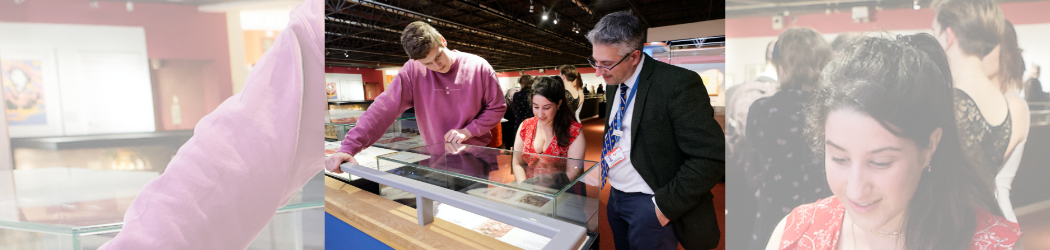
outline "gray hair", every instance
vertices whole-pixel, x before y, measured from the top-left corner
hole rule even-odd
[[[604,16],[586,36],[586,37],[592,45],[610,45],[618,47],[618,55],[623,56],[635,50],[642,50],[644,45],[644,29],[638,18],[633,15],[630,11],[620,11]]]

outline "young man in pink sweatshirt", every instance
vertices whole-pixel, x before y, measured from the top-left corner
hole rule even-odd
[[[420,131],[425,143],[429,145],[447,142],[486,146],[492,138],[491,129],[500,123],[506,109],[503,94],[494,71],[487,61],[475,55],[447,49],[447,42],[436,30],[425,22],[419,21],[408,24],[400,40],[410,59],[400,70],[387,91],[380,95],[360,118],[355,128],[346,133],[341,149],[326,160],[326,167],[330,172],[341,173],[338,166],[345,162],[358,163],[352,156],[375,143],[400,115],[409,108],[414,108]]]

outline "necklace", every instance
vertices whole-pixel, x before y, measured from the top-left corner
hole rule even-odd
[[[895,237],[903,235],[903,233],[897,231],[889,233],[884,232],[876,230],[870,230],[875,234],[880,236],[889,237]],[[857,238],[855,234],[856,228],[855,224],[851,219],[851,232],[853,239],[854,250],[858,250],[857,245]]]
[[[873,233],[879,236],[888,237],[897,237],[902,235],[904,234],[898,231],[890,232],[885,232],[877,230],[872,230],[872,234]]]

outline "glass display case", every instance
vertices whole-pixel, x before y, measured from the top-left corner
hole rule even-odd
[[[361,110],[327,110],[325,121],[325,137],[326,141],[342,141],[346,133],[356,126],[358,120],[365,111]],[[419,134],[418,126],[415,121],[414,113],[406,112],[401,115],[384,134],[389,134],[393,137],[405,137],[414,134],[417,138]],[[398,135],[394,136],[394,133],[403,133],[405,136]]]
[[[70,138],[61,138],[63,142],[21,141],[14,143],[14,170],[0,176],[0,216],[0,249],[95,249],[111,239],[122,229],[124,214],[145,185],[162,174],[184,140],[175,144],[164,143],[164,139],[153,138],[144,141],[140,138],[108,139],[102,138],[95,141],[76,141]],[[290,202],[278,210],[275,216],[249,249],[323,249],[323,238],[310,240],[314,236],[323,237],[323,174],[318,174],[292,198]],[[98,146],[84,147],[88,144]]]
[[[367,164],[379,170],[453,190],[582,226],[593,232],[597,230],[598,198],[598,184],[600,180],[600,171],[592,171],[599,168],[597,162],[468,145],[437,144],[411,148],[378,156],[375,165]],[[382,196],[397,198],[397,190],[382,189]],[[410,205],[414,202],[414,198],[403,200]]]

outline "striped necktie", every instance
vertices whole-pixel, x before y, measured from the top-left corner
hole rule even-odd
[[[607,181],[611,163],[606,161],[606,156],[615,146],[620,138],[620,136],[613,135],[613,131],[621,128],[620,124],[623,119],[627,105],[626,96],[629,87],[622,83],[619,86],[619,98],[620,102],[609,131],[605,134],[605,138],[602,153],[601,168],[601,185],[600,189],[603,189],[605,184]]]

